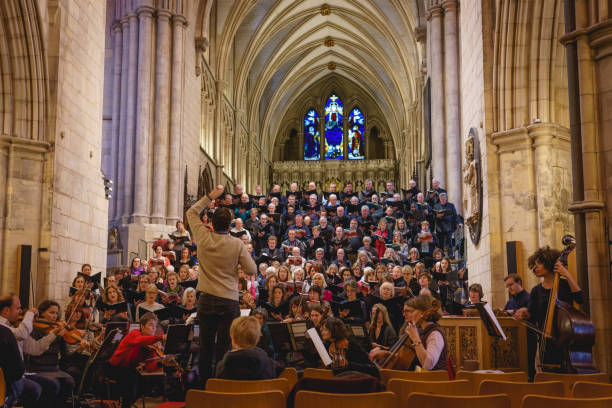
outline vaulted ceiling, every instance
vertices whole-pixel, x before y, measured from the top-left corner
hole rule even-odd
[[[408,112],[420,95],[420,71],[422,47],[417,44],[416,28],[425,24],[423,0],[240,0],[217,0],[216,4],[210,5],[215,0],[202,0],[196,28],[196,36],[208,37],[210,31],[207,24],[212,21],[216,28],[216,57],[212,68],[218,80],[230,83],[228,98],[234,102],[236,109],[244,111],[249,129],[257,132],[270,153],[282,119],[294,101],[317,82],[332,74],[339,75],[360,86],[379,106],[380,111],[386,113],[389,128],[395,139],[411,125],[407,122]]]

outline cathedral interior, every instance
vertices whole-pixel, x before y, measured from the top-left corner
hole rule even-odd
[[[133,256],[151,256],[150,242],[174,229],[189,207],[219,184],[232,192],[237,184],[253,195],[258,184],[266,192],[277,183],[284,192],[294,182],[305,189],[312,180],[321,192],[336,184],[340,192],[349,181],[360,192],[369,178],[380,192],[389,180],[405,190],[412,178],[423,192],[437,179],[466,222],[465,260],[472,282],[481,283],[486,298],[496,307],[505,304],[507,296],[503,282],[510,269],[520,270],[528,288],[539,282],[526,265],[528,255],[545,245],[561,249],[561,238],[568,233],[576,237],[576,270],[596,332],[595,361],[602,371],[612,372],[612,107],[612,0],[2,0],[0,6],[0,250],[2,291],[23,291],[21,250],[30,246],[31,298],[64,300],[76,272],[87,262],[97,271],[128,264]]]

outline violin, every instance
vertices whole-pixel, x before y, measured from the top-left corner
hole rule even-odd
[[[182,381],[184,370],[177,360],[175,355],[169,355],[164,353],[161,343],[157,343],[152,345],[147,346],[148,349],[154,352],[155,356],[153,358],[143,361],[143,363],[157,360],[161,361],[163,365],[170,367],[174,367],[176,370],[177,376],[181,385],[181,386],[184,391],[184,385]],[[145,367],[137,367],[138,371],[143,372]]]

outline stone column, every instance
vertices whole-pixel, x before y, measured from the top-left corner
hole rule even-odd
[[[170,111],[170,155],[168,196],[168,212],[166,222],[169,225],[174,225],[177,220],[181,218],[181,206],[183,196],[180,193],[180,173],[182,164],[181,155],[181,143],[183,136],[181,119],[183,108],[183,83],[184,59],[183,61],[185,28],[186,22],[185,17],[181,15],[174,15],[172,18],[173,40],[172,75],[172,91]]]
[[[431,68],[430,80],[431,86],[431,123],[432,145],[432,165],[433,177],[439,180],[446,189],[446,174],[445,167],[446,157],[445,153],[444,120],[444,110],[443,65],[442,12],[442,8],[435,0],[429,9],[431,45],[431,57],[429,61]]]
[[[462,215],[462,185],[461,162],[461,141],[459,107],[459,81],[457,7],[457,0],[445,0],[442,4],[444,11],[444,44],[445,48],[444,59],[445,85],[444,90],[446,130],[446,183],[444,187],[448,192],[450,202],[454,203],[458,213]]]
[[[149,155],[149,139],[151,131],[150,121],[151,109],[151,65],[152,17],[154,9],[149,6],[140,6],[137,10],[139,21],[138,73],[136,113],[135,156],[134,203],[132,217],[132,223],[141,224],[149,222],[148,204],[149,198],[149,177],[148,164],[151,159]]]
[[[125,175],[123,190],[123,212],[122,223],[127,225],[130,216],[134,207],[134,193],[133,195],[135,161],[134,154],[134,143],[136,124],[136,96],[138,65],[138,58],[139,22],[137,14],[133,11],[128,14],[129,24],[129,47],[128,54],[129,56],[128,67],[126,113],[127,119],[126,127],[124,135],[125,139],[125,155],[126,159],[124,163]]]
[[[304,156],[304,132],[302,131],[298,131],[298,147],[299,145],[298,152],[299,150],[298,160],[302,160]]]
[[[168,57],[170,53],[170,11],[163,9],[157,9],[157,32],[155,82],[154,115],[154,127],[153,166],[152,201],[151,224],[166,224],[166,209],[168,188],[172,185],[177,185],[178,178],[173,179],[168,177],[169,147],[169,136],[170,87],[170,61]]]
[[[225,130],[223,122],[223,93],[228,84],[224,81],[216,81],[216,108],[215,112],[214,145],[213,143],[214,151],[214,158],[218,164],[223,162],[223,156],[224,148],[223,150]]]
[[[125,196],[126,172],[126,151],[127,133],[126,133],[128,118],[128,103],[127,105],[128,89],[129,52],[130,40],[130,23],[127,15],[121,19],[121,23],[123,32],[122,39],[121,78],[120,117],[118,162],[117,163],[117,180],[115,180],[115,189],[114,194],[117,200],[117,204],[115,218],[116,222],[121,222],[124,215],[125,201],[124,203]]]
[[[122,53],[123,39],[121,22],[117,21],[113,23],[114,40],[113,57],[113,98],[112,103],[111,154],[111,173],[109,176],[114,183],[117,183],[119,171],[120,153],[123,149],[119,150],[120,126],[121,121],[120,116],[121,103],[120,105],[122,90],[121,86],[122,64]],[[117,210],[119,197],[114,194],[109,209],[109,220],[114,221],[118,214]]]

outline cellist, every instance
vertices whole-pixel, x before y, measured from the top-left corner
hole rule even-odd
[[[542,278],[541,282],[531,290],[528,307],[519,309],[513,316],[519,320],[525,319],[534,324],[540,329],[544,329],[544,325],[549,307],[549,301],[554,282],[554,277],[557,272],[564,279],[560,279],[556,298],[571,305],[574,301],[579,304],[583,304],[583,296],[582,291],[574,278],[559,260],[561,252],[547,246],[537,249],[528,259],[528,266],[538,278]],[[531,380],[535,375],[535,361],[537,338],[533,335],[528,337],[528,373]],[[559,362],[563,359],[562,351],[554,348],[549,348],[542,362],[554,364]]]
[[[405,335],[397,342],[404,342],[404,347],[409,347],[414,353],[405,353],[413,356],[412,361],[399,361],[397,365],[385,366],[381,368],[402,369],[415,370],[416,366],[429,370],[447,370],[447,360],[448,350],[443,328],[436,323],[441,317],[440,302],[429,295],[420,295],[410,299],[405,303],[404,314],[409,322],[403,326]],[[389,355],[390,351],[380,350],[370,357],[380,361]],[[395,344],[392,350],[396,348]]]

